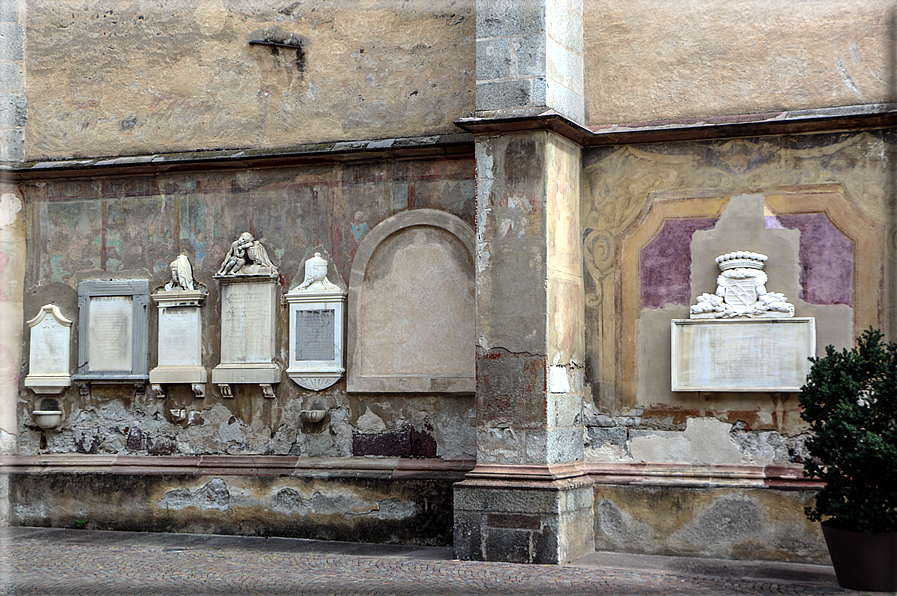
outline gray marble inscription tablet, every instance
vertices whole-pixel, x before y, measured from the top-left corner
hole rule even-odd
[[[330,309],[320,310],[297,310],[295,322],[296,326],[295,333],[296,343],[295,348],[296,360],[303,361],[328,361],[334,359],[334,310]]]

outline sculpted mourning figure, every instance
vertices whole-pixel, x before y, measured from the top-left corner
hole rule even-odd
[[[234,275],[238,273],[249,274],[277,274],[277,269],[271,261],[264,246],[248,232],[244,232],[233,242],[218,271],[215,276]]]
[[[188,258],[186,255],[180,254],[170,265],[172,277],[171,281],[164,286],[164,290],[168,291],[175,290],[195,290],[192,267]]]

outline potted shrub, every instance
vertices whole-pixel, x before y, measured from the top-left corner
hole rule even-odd
[[[806,507],[806,513],[811,520],[822,522],[822,527],[839,583],[842,587],[863,590],[897,592],[897,343],[884,343],[881,331],[869,329],[858,338],[856,348],[839,352],[829,345],[823,358],[811,358],[812,365],[806,383],[798,394],[803,417],[814,434],[807,444],[810,457],[804,464],[804,472],[827,483],[817,494],[815,507]]]

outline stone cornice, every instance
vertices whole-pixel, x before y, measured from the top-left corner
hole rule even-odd
[[[897,124],[897,103],[881,103],[838,107],[670,120],[650,121],[586,127],[549,108],[528,108],[483,112],[455,121],[456,126],[475,134],[494,134],[541,130],[551,130],[585,147],[622,144],[646,143],[820,132],[832,132],[891,126]]]
[[[0,455],[0,474],[72,474],[234,476],[353,478],[414,479],[437,479],[460,480],[475,466],[473,460],[449,460],[418,458],[381,458],[213,455],[195,456],[165,456],[62,454],[47,454],[32,456]]]
[[[473,154],[473,136],[466,132],[416,137],[327,142],[272,149],[232,149],[59,160],[18,162],[0,162],[0,179],[23,180],[67,176],[82,172],[87,175],[129,173],[152,173],[173,171],[269,167],[357,161],[386,158],[407,158]]]
[[[685,488],[714,488],[727,487],[750,488],[765,488],[783,490],[819,490],[825,483],[804,477],[801,465],[718,464],[702,465],[690,464],[615,462],[610,463],[578,462],[558,465],[514,465],[480,464],[466,475],[463,486],[474,487],[514,489],[519,488],[557,490],[588,483],[614,485],[661,486]]]

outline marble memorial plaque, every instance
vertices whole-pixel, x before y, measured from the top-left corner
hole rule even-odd
[[[672,391],[767,392],[796,392],[804,383],[810,368],[808,358],[815,355],[815,319],[811,318],[778,319],[700,320],[672,320]]]
[[[92,296],[90,305],[91,319],[89,329],[88,359],[92,370],[117,371],[130,371],[132,363],[132,337],[133,315],[132,297],[128,296]]]
[[[290,329],[289,343],[290,347],[288,375],[294,382],[306,389],[320,391],[335,384],[344,375],[343,354],[343,341],[346,292],[328,280],[328,263],[319,252],[305,262],[305,275],[302,283],[289,291],[284,297],[289,305]]]
[[[201,356],[201,313],[199,307],[168,307],[159,309],[158,366],[162,367],[173,366],[198,366],[202,365]]]
[[[50,304],[42,307],[37,316],[27,322],[30,328],[29,373],[25,379],[25,385],[37,393],[58,393],[71,384],[70,369],[70,349],[72,321],[64,317],[58,307]]]
[[[147,379],[148,339],[148,284],[146,280],[87,280],[79,284],[79,316],[78,373],[72,379],[78,381],[115,382],[143,381]]]
[[[44,316],[41,321],[32,328],[29,364],[29,375],[51,375],[63,373],[68,374],[70,350],[69,346],[72,321],[65,320],[61,321],[53,316]]]
[[[333,309],[322,309],[320,310],[297,310],[296,314],[295,343],[296,360],[303,361],[329,361],[334,359],[334,330],[335,322]]]
[[[274,357],[274,319],[276,286],[272,283],[232,283],[223,285],[222,294],[221,363],[244,363],[271,362]]]

